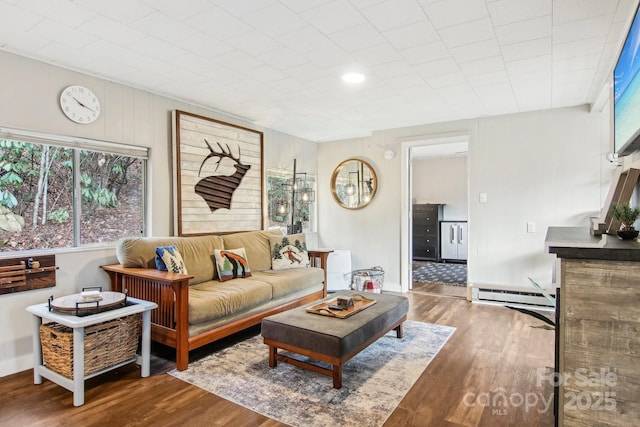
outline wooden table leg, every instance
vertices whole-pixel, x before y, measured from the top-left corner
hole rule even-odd
[[[270,345],[269,346],[269,365],[272,369],[273,368],[277,366],[277,347]]]
[[[333,365],[333,376],[332,374],[333,382],[333,388],[338,389],[340,389],[342,385],[342,366],[340,365]]]
[[[403,323],[402,323],[395,328],[396,332],[397,338],[403,338]]]

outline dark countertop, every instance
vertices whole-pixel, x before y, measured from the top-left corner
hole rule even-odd
[[[560,258],[588,259],[612,260],[617,261],[640,261],[640,243],[636,240],[622,240],[614,235],[609,235],[595,236],[591,235],[588,227],[548,227],[547,234],[545,240],[545,247],[548,252],[555,254]]]

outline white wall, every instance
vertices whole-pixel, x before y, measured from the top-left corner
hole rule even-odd
[[[294,157],[298,159],[298,169],[311,173],[317,173],[317,144],[296,137],[260,127],[251,123],[151,93],[14,55],[0,52],[0,126],[17,128],[96,139],[142,146],[150,148],[148,179],[149,234],[156,236],[173,234],[172,198],[171,111],[177,109],[264,131],[264,168],[292,169]],[[0,376],[27,369],[32,366],[31,351],[31,319],[24,309],[29,305],[45,302],[49,294],[57,297],[77,292],[84,286],[101,285],[106,289],[108,285],[108,276],[99,269],[99,265],[117,262],[114,248],[60,251],[55,253],[58,267],[57,287],[42,290],[0,295],[0,322],[3,326],[0,336]],[[58,105],[61,89],[72,84],[81,84],[93,90],[101,100],[102,116],[91,125],[74,124],[63,115]],[[0,253],[0,257],[11,257],[12,253]]]
[[[554,257],[544,252],[544,239],[548,225],[589,226],[588,218],[600,211],[615,168],[604,158],[609,148],[608,113],[589,113],[587,106],[575,107],[443,123],[375,132],[370,138],[322,143],[318,150],[320,186],[328,186],[333,168],[347,157],[359,157],[370,162],[376,170],[380,183],[380,191],[370,205],[358,211],[348,211],[337,206],[328,192],[319,191],[320,219],[319,237],[322,246],[352,249],[354,268],[382,265],[386,271],[385,284],[387,289],[400,289],[400,252],[407,239],[401,232],[401,223],[407,219],[401,217],[401,187],[402,155],[388,161],[383,158],[384,149],[392,148],[401,153],[403,142],[410,140],[425,140],[452,133],[469,134],[469,253],[468,276],[471,284],[499,285],[529,287],[527,276],[550,284]],[[536,233],[526,233],[526,222],[536,222]],[[480,205],[478,197],[481,192],[488,193],[488,203]]]
[[[468,218],[468,187],[467,156],[458,157],[413,159],[411,167],[412,181],[412,198],[416,203],[423,204],[427,203],[446,204],[443,208],[443,220],[462,221]]]

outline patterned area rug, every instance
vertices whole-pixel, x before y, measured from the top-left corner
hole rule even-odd
[[[172,370],[169,374],[263,415],[292,426],[381,426],[456,329],[451,327],[406,320],[404,324],[404,339],[397,339],[393,330],[350,360],[343,368],[343,387],[338,390],[333,388],[331,377],[304,370],[281,362],[273,369],[268,367],[268,347],[262,343],[262,336],[256,336],[191,363],[186,371]]]
[[[416,264],[419,266],[413,270],[413,281],[432,283],[439,283],[457,286],[467,286],[467,265],[465,264],[439,263],[435,262],[421,262]]]

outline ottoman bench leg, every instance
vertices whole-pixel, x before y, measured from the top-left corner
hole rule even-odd
[[[342,365],[333,365],[333,376],[332,374],[333,382],[333,388],[338,389],[340,389],[342,385]]]
[[[277,366],[277,347],[272,345],[269,345],[269,367],[273,368]]]

